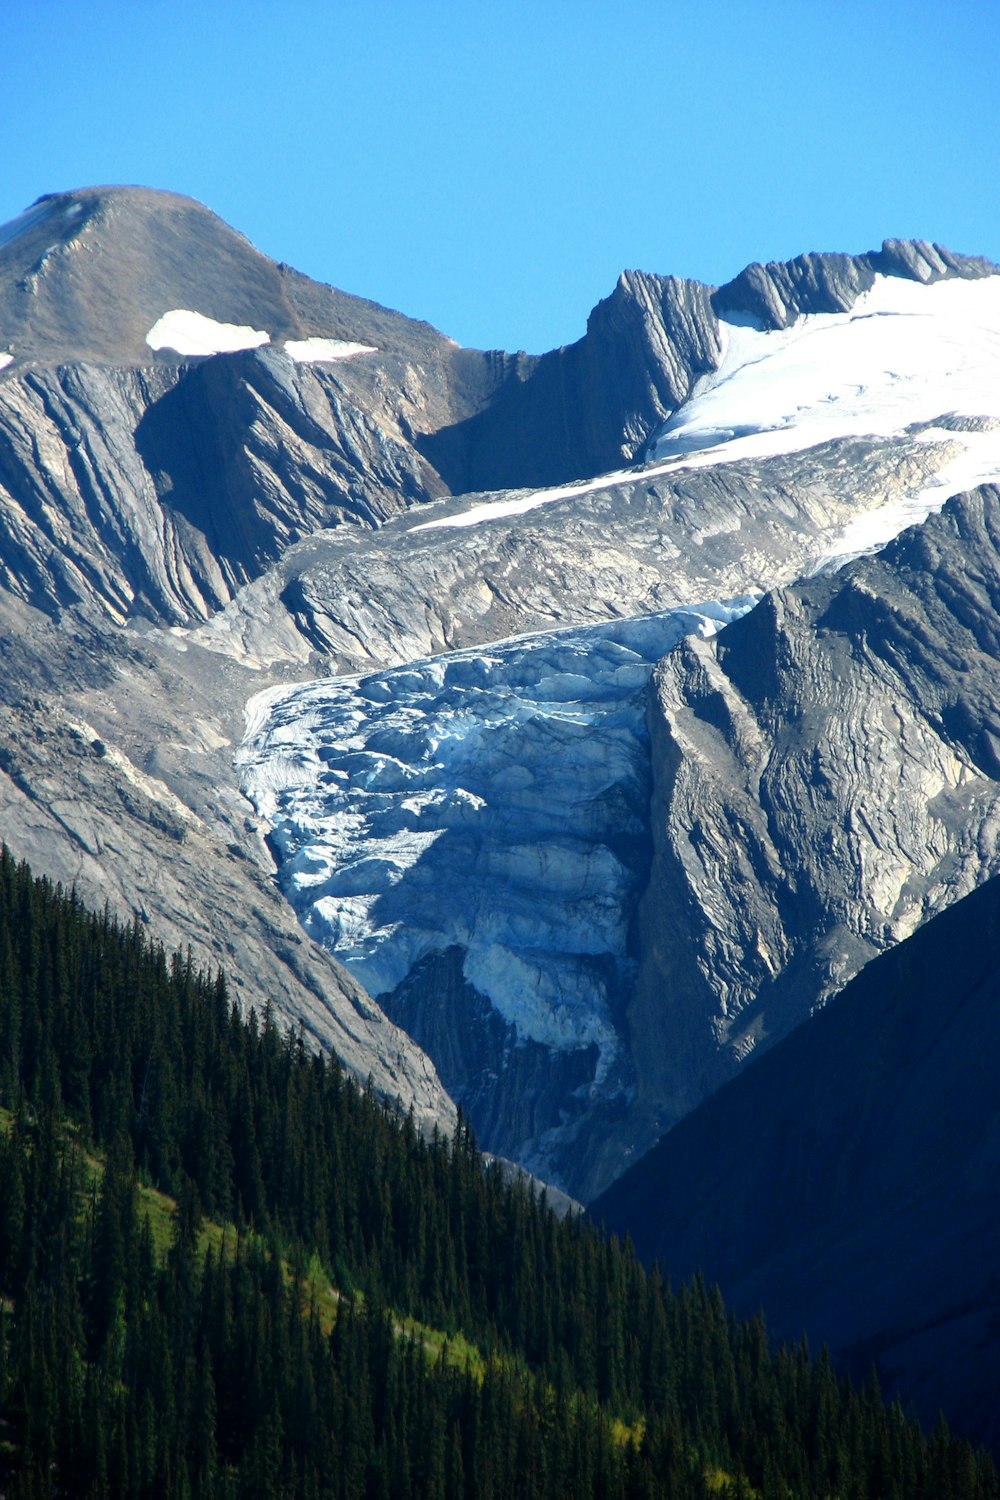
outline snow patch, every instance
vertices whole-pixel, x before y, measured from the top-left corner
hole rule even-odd
[[[270,342],[269,333],[248,326],[219,322],[200,313],[185,309],[172,309],[161,316],[146,335],[146,342],[154,351],[167,348],[182,355],[199,356],[230,352],[259,347]]]
[[[377,352],[376,346],[370,346],[354,342],[318,337],[310,337],[303,340],[289,340],[285,342],[284,349],[295,362],[334,362],[349,359],[358,355]]]
[[[0,371],[6,368],[14,361],[14,355],[8,352],[0,353]]]

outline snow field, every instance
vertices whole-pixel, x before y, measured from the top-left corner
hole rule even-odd
[[[482,503],[456,515],[425,522],[413,530],[462,528],[527,513],[543,505],[596,491],[715,465],[800,451],[839,438],[897,434],[950,414],[1000,418],[1000,275],[975,280],[949,279],[929,285],[881,275],[848,313],[804,315],[785,330],[763,330],[745,321],[720,319],[724,353],[718,369],[701,378],[685,403],[650,442],[647,465],[505,500]],[[977,434],[947,433],[969,448],[974,483],[1000,479],[1000,446],[977,443]],[[903,525],[925,518],[937,498],[932,496],[922,511],[916,500]],[[887,540],[888,514],[870,529],[882,544]]]
[[[220,322],[196,311],[177,308],[164,313],[146,334],[146,343],[154,350],[169,349],[178,354],[197,357],[257,348],[271,343],[270,333],[249,326]],[[364,354],[377,352],[375,346],[315,336],[300,340],[289,340],[284,343],[284,350],[295,363],[338,362]]]

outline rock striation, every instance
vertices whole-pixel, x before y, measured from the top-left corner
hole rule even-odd
[[[328,952],[307,938],[274,885],[273,869],[251,811],[232,784],[229,768],[244,690],[239,679],[212,673],[216,657],[200,663],[194,651],[157,656],[154,647],[85,626],[52,626],[0,594],[0,836],[13,852],[99,910],[106,905],[126,921],[135,915],[166,948],[190,952],[197,967],[224,968],[232,993],[245,1007],[271,1005],[280,1024],[302,1030],[309,1044],[332,1049],[362,1080],[370,1076],[384,1096],[412,1105],[419,1120],[447,1131],[455,1113],[428,1058],[380,1010]]]
[[[649,710],[653,773],[651,877],[639,911],[641,966],[628,1022],[645,1044],[635,1052],[640,1106],[666,1128],[722,1083],[749,1053],[788,1033],[870,959],[1000,870],[1000,733],[995,694],[1000,646],[1000,491],[985,487],[950,500],[939,514],[841,572],[778,591],[712,642],[688,638],[654,672]]]
[[[456,652],[359,678],[340,678],[266,691],[248,705],[248,730],[236,758],[244,791],[268,826],[283,890],[312,936],[328,945],[381,1005],[436,1057],[446,1085],[491,1151],[514,1156],[538,1175],[579,1196],[592,1187],[592,1164],[608,1115],[622,1113],[633,1073],[622,1019],[635,975],[630,923],[647,868],[648,747],[644,721],[644,691],[654,662],[688,630],[714,631],[754,602],[741,599],[580,630],[526,636],[490,649]]]
[[[592,311],[582,340],[537,358],[505,357],[496,391],[479,412],[424,436],[419,444],[454,492],[562,483],[619,467],[641,458],[660,427],[690,397],[700,378],[717,368],[726,345],[721,319],[752,323],[764,330],[783,330],[803,315],[849,311],[881,274],[927,284],[950,278],[976,279],[992,275],[997,267],[983,258],[962,256],[926,242],[887,240],[880,250],[856,256],[807,254],[787,263],[753,264],[723,288],[635,271],[623,272],[613,292]]]

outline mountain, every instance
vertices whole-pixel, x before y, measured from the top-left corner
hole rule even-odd
[[[97,189],[45,198],[0,233],[0,316],[9,351],[0,378],[0,640],[4,654],[0,814],[7,843],[94,902],[157,924],[166,941],[191,948],[199,964],[224,964],[237,992],[305,1028],[359,1073],[447,1128],[454,1113],[430,1063],[325,952],[307,941],[273,887],[271,861],[231,774],[231,753],[254,676],[170,633],[213,614],[297,537],[349,515],[369,527],[433,479],[409,444],[391,438],[393,419],[370,394],[352,402],[344,367],[375,358],[358,383],[385,380],[394,412],[405,402],[408,360],[432,362],[448,342],[424,326],[315,284],[267,260],[207,210],[189,200],[139,189]],[[238,345],[265,337],[279,341],[242,353]]]
[[[737,1311],[766,1307],[769,1323],[784,1337],[806,1330],[813,1348],[825,1341],[839,1360],[863,1374],[876,1361],[885,1389],[898,1388],[928,1421],[943,1407],[962,1432],[995,1445],[1000,1438],[995,1398],[1000,1381],[1000,1210],[995,1192],[1000,1130],[995,1061],[1000,1041],[1000,880],[993,879],[868,965],[828,1005],[688,1116],[593,1205],[593,1216],[633,1238],[641,1255],[681,1279],[700,1267]]]
[[[462,349],[427,326],[317,283],[263,256],[200,204],[142,188],[97,188],[45,197],[0,233],[0,647],[5,656],[0,723],[0,826],[12,848],[95,903],[133,911],[204,965],[224,964],[235,992],[306,1028],[360,1075],[446,1129],[460,1100],[483,1140],[582,1197],[598,1192],[746,1049],[714,1028],[719,1003],[709,984],[700,1021],[664,988],[662,945],[682,911],[665,876],[663,806],[675,748],[665,733],[658,660],[686,629],[710,634],[770,591],[882,542],[959,492],[1000,475],[997,268],[923,243],[886,242],[880,251],[749,268],[723,289],[630,271],[592,315],[582,341],[539,358]],[[823,997],[804,984],[768,1022],[774,1035]],[[667,1055],[679,1046],[696,1076],[679,1086]],[[694,967],[708,962],[700,917],[691,928]],[[849,947],[830,969],[845,974],[862,955]]]
[[[703,803],[687,808],[672,782],[715,776],[727,796],[729,736],[709,767],[671,732],[662,686],[689,656],[709,660],[766,626],[770,597],[742,624],[705,639],[754,604],[761,581],[839,567],[850,552],[873,546],[942,503],[955,485],[1000,471],[1000,391],[991,354],[998,280],[924,284],[883,277],[851,313],[819,313],[779,330],[730,325],[725,364],[662,429],[649,465],[554,489],[436,505],[433,520],[391,522],[363,550],[342,534],[281,598],[324,646],[362,674],[259,696],[238,758],[242,785],[272,829],[283,888],[312,933],[325,937],[391,1014],[427,1048],[485,1140],[586,1200],[726,1076],[749,1050],[801,1021],[877,947],[858,947],[848,926],[825,934],[829,978],[775,946],[771,970],[753,956],[765,900],[758,901],[731,938],[716,931],[718,912],[746,895],[722,873],[744,859],[744,830],[735,816],[716,832],[697,888],[684,885],[686,851]],[[253,591],[205,631],[228,649],[259,640],[258,621],[276,618]],[[986,525],[940,559],[941,574],[994,569]],[[935,821],[925,814],[899,859],[934,863]],[[993,870],[987,853],[953,886],[936,892],[941,906]],[[481,648],[482,635],[545,623],[564,627]],[[814,915],[791,894],[785,902],[808,950]],[[768,853],[776,871],[795,870],[793,834]],[[743,993],[730,995],[727,964],[746,972]],[[678,633],[694,631],[685,646],[652,671]],[[837,660],[822,691],[841,704]],[[846,887],[857,878],[851,863],[828,874]],[[851,720],[843,721],[838,754],[850,756]],[[727,402],[756,419],[739,430]],[[785,682],[766,711],[780,720]],[[596,621],[642,609],[640,620]],[[941,414],[949,398],[970,416]],[[837,572],[813,586],[835,590]],[[983,784],[982,817],[994,793]]]

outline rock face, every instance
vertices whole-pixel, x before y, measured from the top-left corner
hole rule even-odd
[[[610,297],[598,304],[589,318],[586,335],[577,343],[534,359],[521,355],[503,365],[503,380],[489,405],[465,420],[422,438],[420,447],[455,492],[554,484],[616,468],[635,459],[649,436],[687,396],[697,376],[715,367],[721,350],[709,286],[626,271]]]
[[[724,1080],[752,1049],[786,1034],[867,961],[1000,870],[1000,731],[995,696],[1000,647],[1000,496],[994,487],[951,499],[938,516],[840,573],[776,592],[714,642],[688,639],[655,670],[650,706],[653,776],[651,880],[640,907],[641,972],[628,1019],[646,1043],[636,1054],[640,1098],[665,1126],[681,1117]]]
[[[600,302],[590,315],[585,336],[576,343],[537,358],[504,357],[496,392],[482,411],[421,438],[420,447],[455,492],[555,484],[617,468],[640,457],[665,420],[686,402],[699,378],[718,367],[726,340],[719,319],[752,320],[765,330],[784,329],[804,314],[847,312],[879,275],[906,278],[926,285],[948,277],[977,278],[991,275],[997,269],[986,259],[958,255],[926,242],[889,241],[879,251],[861,255],[806,255],[786,264],[752,265],[722,288],[634,271],[624,272],[610,297]]]
[[[330,956],[306,939],[273,886],[273,867],[251,810],[236,788],[230,761],[247,697],[261,686],[258,673],[163,631],[209,618],[301,536],[344,521],[370,528],[395,511],[444,489],[401,431],[418,412],[449,418],[464,409],[446,378],[453,345],[423,325],[323,287],[271,262],[202,207],[169,194],[99,189],[47,198],[0,233],[0,326],[10,352],[0,363],[0,634],[6,665],[0,734],[2,834],[17,856],[125,916],[137,910],[163,942],[191,948],[197,963],[223,964],[237,992],[251,1005],[271,1000],[279,1016],[337,1051],[348,1066],[446,1130],[455,1112],[426,1056],[380,1012]],[[261,347],[211,356],[246,336]],[[192,330],[208,342],[191,350]]]
[[[858,440],[803,453],[704,465],[678,458],[579,486],[446,500],[386,524],[375,536],[345,527],[307,539],[196,633],[200,643],[239,659],[266,662],[287,654],[308,662],[312,653],[323,671],[357,672],[541,629],[592,624],[730,597],[775,581],[790,581],[821,562],[853,519],[894,497],[945,496],[936,476],[960,450],[950,433],[937,429],[934,443],[911,436],[877,442]]]
[[[975,278],[994,274],[995,266],[984,258],[955,255],[946,248],[923,241],[889,240],[884,241],[881,250],[858,256],[806,254],[786,263],[753,264],[713,295],[713,304],[719,312],[745,313],[758,320],[762,329],[786,328],[803,314],[845,312],[852,308],[861,294],[870,290],[877,275],[900,277],[926,285],[950,277]]]
[[[148,190],[96,188],[44,198],[0,233],[0,645],[8,665],[0,740],[4,833],[14,849],[95,901],[141,911],[166,942],[190,943],[198,962],[223,963],[249,1002],[270,995],[281,1012],[432,1121],[447,1124],[453,1108],[426,1057],[297,926],[274,881],[297,891],[312,849],[346,856],[302,910],[436,1057],[485,1139],[589,1194],[605,1184],[703,1084],[655,1050],[673,1045],[656,964],[673,915],[636,925],[650,848],[645,789],[664,799],[660,723],[643,726],[642,683],[654,667],[655,616],[679,609],[720,619],[717,602],[787,584],[833,558],[875,546],[961,489],[1000,474],[997,278],[989,265],[918,243],[750,269],[723,289],[630,271],[592,314],[581,342],[538,358],[461,349],[426,325],[315,283],[264,256],[199,204]],[[289,729],[302,754],[282,790],[312,801],[309,818],[255,790],[264,819],[241,793],[233,766],[247,700],[274,689],[278,703],[293,677],[365,673],[404,713],[415,680],[424,724],[461,723],[461,756],[383,752],[414,737],[373,712],[354,733],[357,767],[383,766],[369,785],[338,762],[336,718]],[[715,1078],[721,1044],[739,1053],[754,1032],[755,979],[729,976],[727,1034],[687,1062]],[[414,939],[409,895],[426,876],[424,913],[445,887],[476,896],[477,920],[427,919]],[[482,686],[499,662],[532,657],[551,687],[538,702]],[[522,923],[546,927],[545,938],[484,959],[488,918],[509,930],[520,900]],[[610,642],[632,654],[628,704],[596,687]],[[557,643],[496,645],[553,626],[588,632],[562,661]],[[842,370],[864,352],[864,379],[823,384],[833,338]],[[417,864],[395,861],[400,836],[435,834]],[[535,1029],[509,988],[516,948],[522,996],[536,983]],[[362,833],[385,880],[357,885]],[[479,801],[468,827],[452,827],[461,790]],[[785,1007],[769,1003],[768,1017],[799,1015],[806,980]],[[613,773],[600,784],[588,749],[607,751]],[[785,963],[779,932],[761,927],[775,966]],[[354,929],[332,908],[348,898],[358,907]],[[643,912],[659,910],[660,861]],[[405,808],[414,764],[424,798]],[[430,679],[455,689],[447,715]],[[470,829],[479,875],[465,879]]]
[[[763,1304],[772,1331],[794,1340],[805,1330],[814,1349],[823,1342],[862,1379],[876,1361],[885,1389],[898,1389],[929,1424],[943,1407],[952,1425],[980,1442],[1000,1443],[995,1395],[999,1382],[1000,1210],[995,1189],[1000,1143],[995,1061],[1000,1041],[1000,882],[993,880],[868,966],[830,1004],[669,1132],[657,1147],[593,1205],[594,1217],[635,1240],[640,1253],[680,1279],[700,1268],[736,1311],[751,1315]]]
[[[154,352],[146,336],[164,315],[176,309],[196,312],[218,323],[261,330],[276,344],[318,336],[435,358],[449,343],[428,326],[315,282],[265,256],[204,206],[179,195],[140,188],[98,187],[43,196],[18,219],[0,229],[0,327],[18,368],[65,363],[92,363],[115,366],[184,363],[185,355],[168,346]]]
[[[72,605],[121,621],[137,616],[175,623],[208,618],[302,536],[347,521],[371,527],[410,504],[446,491],[409,440],[410,424],[448,420],[465,406],[449,375],[454,346],[426,326],[323,287],[270,261],[197,203],[144,190],[95,190],[43,200],[0,243],[0,330],[13,352],[0,377],[0,503],[6,540],[0,551],[4,580],[10,591],[50,612]],[[174,335],[182,349],[147,342],[164,315],[205,321],[207,345],[225,347],[227,329],[258,331],[264,347],[205,358],[188,352],[189,334]]]

